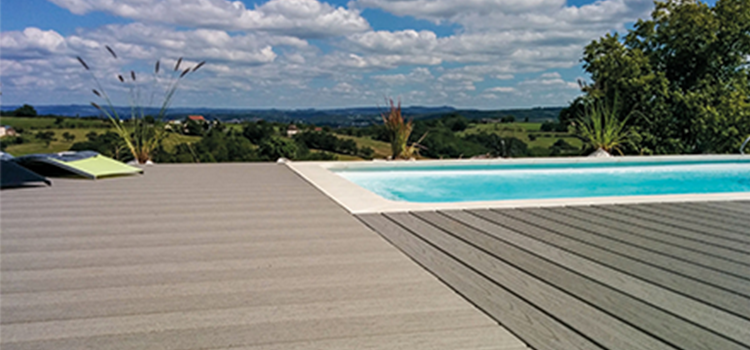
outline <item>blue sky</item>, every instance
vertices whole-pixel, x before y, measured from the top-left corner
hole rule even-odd
[[[206,60],[204,68],[182,80],[174,105],[183,106],[270,108],[325,108],[382,105],[384,96],[399,98],[407,105],[443,106],[488,109],[564,105],[580,93],[575,81],[586,78],[579,61],[585,44],[611,31],[623,31],[637,19],[647,17],[653,7],[652,0],[328,0],[282,0],[258,1],[192,0],[3,0],[1,12],[0,62],[3,104],[86,104],[97,99],[91,92],[96,77],[117,104],[128,105],[128,87],[117,82],[116,75],[133,70],[139,75],[137,88],[146,95],[163,87],[171,78],[162,71],[158,77],[151,74],[158,59],[164,67],[174,65],[178,57],[184,57],[184,67]],[[94,77],[83,69],[75,59],[78,55],[88,62]],[[108,55],[104,45],[110,45],[118,54],[117,60]]]

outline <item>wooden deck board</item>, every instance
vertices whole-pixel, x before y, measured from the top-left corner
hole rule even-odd
[[[453,288],[519,336],[533,348],[574,348],[559,345],[550,347],[552,334],[529,332],[511,313],[513,303],[554,324],[555,333],[563,334],[567,329],[590,340],[593,346],[607,349],[658,348],[691,349],[750,349],[750,279],[747,274],[748,260],[743,250],[728,246],[728,242],[740,242],[739,232],[720,233],[712,230],[743,226],[742,217],[736,215],[723,223],[715,211],[719,206],[705,205],[710,214],[692,215],[691,220],[680,220],[681,215],[689,216],[704,206],[687,204],[669,208],[670,204],[580,207],[512,210],[510,209],[400,213],[360,215],[361,219]],[[747,203],[739,203],[735,212],[750,208]],[[645,211],[652,208],[663,217]]]
[[[427,272],[285,166],[273,164],[202,164],[198,165],[158,165],[146,169],[146,175],[99,180],[53,180],[53,186],[3,191],[0,215],[0,328],[2,349],[130,349],[165,348],[193,349],[224,348],[271,349],[313,347],[334,349],[383,348],[436,349],[474,348],[519,350],[525,347],[524,343]]]
[[[739,224],[730,224],[725,221],[719,221],[697,218],[691,215],[680,215],[663,209],[658,207],[631,206],[626,208],[619,208],[617,210],[626,211],[641,218],[647,219],[651,221],[657,221],[683,229],[694,231],[723,238],[735,242],[739,242],[746,246],[750,247],[750,238]]]
[[[547,314],[533,306],[520,296],[515,294],[480,275],[477,271],[454,259],[434,246],[427,244],[411,232],[380,215],[359,215],[360,219],[410,256],[418,263],[438,277],[523,339],[533,348],[538,350],[557,349],[586,350],[603,349],[599,345],[586,338],[579,333],[558,323]]]
[[[735,293],[671,271],[622,254],[618,251],[605,247],[592,245],[583,241],[556,233],[550,228],[542,228],[494,211],[471,211],[474,213],[493,222],[551,244],[587,257],[612,268],[623,271],[637,277],[665,287],[680,294],[689,289],[689,296],[703,301],[727,311],[750,319],[750,305],[747,298]]]
[[[652,231],[656,231],[693,240],[705,244],[721,247],[721,248],[734,250],[747,255],[747,250],[737,246],[737,242],[710,235],[692,230],[687,230],[657,222],[626,215],[620,212],[615,212],[597,207],[572,207],[571,210],[578,210],[583,212],[587,215],[600,216],[613,221],[613,223],[618,222],[627,225],[633,226]]]
[[[671,348],[656,339],[672,344],[680,348],[699,349],[742,349],[734,343],[663,311],[652,307],[648,304],[617,289],[610,288],[552,262],[544,257],[536,255],[497,238],[490,236],[467,225],[435,213],[415,213],[414,215],[451,234],[473,245],[473,249],[481,250],[519,269],[529,276],[524,282],[529,284],[532,279],[542,282],[539,287],[531,287],[537,294],[540,289],[553,287],[565,293],[555,292],[552,297],[560,298],[565,307],[577,310],[576,315],[591,320],[597,320],[596,328],[576,328],[584,334],[595,334],[601,337],[600,343],[606,344],[606,340],[615,339],[619,336],[638,343],[629,345],[615,343],[607,348]],[[565,321],[571,315],[536,303],[538,307],[548,310],[558,316],[562,321],[574,326],[572,322]],[[531,296],[533,292],[524,294]],[[576,300],[567,299],[571,296]],[[633,326],[641,328],[636,330]]]
[[[579,239],[590,244],[607,248],[637,260],[645,262],[713,285],[750,298],[750,283],[745,279],[715,269],[711,269],[686,261],[690,259],[677,259],[672,257],[623,243],[613,239],[558,223],[524,211],[517,210],[503,211],[503,214],[528,222],[532,222],[541,226],[548,227],[556,233]]]
[[[636,209],[636,207],[629,207],[615,208],[611,206],[602,206],[601,209],[611,211],[643,221],[645,221],[654,226],[666,226],[671,227],[673,231],[684,233],[689,232],[695,233],[699,237],[713,244],[730,247],[750,254],[750,239],[747,235],[703,224],[687,216],[681,219],[677,219],[655,213],[651,213]]]
[[[603,227],[615,229],[619,232],[628,234],[632,239],[637,236],[642,243],[651,245],[645,242],[654,241],[664,243],[687,249],[710,257],[727,260],[746,265],[750,265],[750,255],[716,246],[705,244],[701,242],[679,236],[667,234],[659,231],[645,229],[639,226],[617,224],[617,221],[613,222],[604,217],[589,215],[583,212],[569,208],[549,208],[546,210],[564,215],[571,222],[577,222],[577,225],[584,225],[588,227]],[[619,237],[623,237],[620,233]]]
[[[676,205],[667,206],[650,204],[641,206],[642,208],[653,209],[657,209],[663,212],[667,212],[671,215],[680,218],[688,217],[699,220],[711,222],[715,224],[728,223],[733,224],[735,231],[738,226],[745,229],[739,233],[747,233],[747,220],[740,217],[736,217],[725,211],[723,212],[713,212],[703,209],[696,208],[693,203],[676,203]],[[721,216],[721,222],[717,222],[714,220],[717,215]]]
[[[442,214],[477,230],[549,260],[559,265],[593,280],[625,293],[653,305],[657,305],[666,311],[712,330],[720,334],[724,334],[743,342],[750,343],[750,335],[747,331],[750,327],[750,321],[690,298],[637,278],[628,274],[608,267],[586,257],[575,254],[517,232],[502,227],[468,212],[460,211],[447,211]]]
[[[677,260],[685,260],[689,263],[696,264],[725,273],[729,273],[744,278],[750,278],[750,266],[721,258],[717,256],[704,253],[707,249],[703,246],[692,245],[691,249],[685,249],[668,239],[656,240],[648,236],[653,233],[644,229],[638,236],[629,232],[630,227],[623,225],[602,225],[579,219],[565,212],[560,213],[553,210],[540,209],[526,211],[531,213],[573,228],[614,239],[620,242],[656,253],[666,255]],[[737,259],[745,257],[744,262],[750,264],[750,255],[737,254]],[[717,249],[710,251],[718,253]]]

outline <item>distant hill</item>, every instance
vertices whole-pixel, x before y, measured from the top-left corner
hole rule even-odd
[[[264,120],[278,122],[298,122],[318,125],[337,126],[363,126],[379,123],[381,119],[380,114],[386,111],[385,107],[360,107],[356,108],[324,109],[297,109],[293,110],[271,109],[258,110],[254,109],[185,108],[171,108],[167,115],[167,119],[181,119],[194,114],[202,115],[208,119],[217,119],[223,121]],[[495,119],[510,115],[515,116],[517,121],[524,121],[527,117],[530,122],[540,122],[557,119],[562,107],[500,110],[491,111],[466,109],[457,109],[448,106],[436,107],[425,107],[416,106],[403,108],[402,113],[407,117],[420,120],[425,119],[437,118],[446,114],[456,113],[470,119]],[[88,105],[48,105],[35,107],[39,115],[54,115],[74,117],[97,116],[101,114],[93,107]],[[130,115],[130,107],[116,107],[117,112],[121,117],[126,118]],[[143,113],[153,115],[159,113],[157,108],[145,108]],[[1,106],[1,111],[11,111],[21,106]]]

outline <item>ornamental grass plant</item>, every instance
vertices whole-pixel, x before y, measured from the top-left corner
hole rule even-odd
[[[610,154],[615,151],[623,156],[623,147],[633,146],[635,141],[638,137],[637,133],[628,124],[630,117],[639,112],[632,112],[626,117],[622,119],[618,117],[620,107],[616,96],[611,104],[604,99],[596,99],[585,104],[584,112],[580,115],[576,121],[576,130],[578,135],[592,152],[600,149]]]
[[[406,121],[402,115],[401,101],[399,99],[398,104],[394,104],[393,99],[386,99],[389,104],[389,112],[381,114],[384,124],[390,139],[392,155],[392,159],[410,159],[417,155],[420,146],[419,143],[427,136],[427,132],[416,142],[409,145],[408,142],[413,130],[413,120]]]
[[[159,60],[155,63],[150,86],[145,90],[135,71],[131,70],[128,74],[116,74],[116,79],[127,87],[130,107],[130,116],[126,123],[117,111],[110,97],[91,68],[81,57],[77,57],[78,61],[91,76],[95,84],[92,91],[103,103],[92,102],[91,105],[105,115],[112,123],[116,132],[123,141],[137,163],[144,164],[152,160],[152,156],[167,134],[164,128],[157,127],[157,123],[163,120],[176,92],[181,80],[190,74],[195,72],[206,63],[203,61],[191,67],[182,67],[183,59],[179,58],[173,68],[164,73]],[[156,116],[146,116],[144,105],[151,108],[156,97],[161,97],[162,101]],[[111,47],[105,46],[111,57],[116,60],[118,56]]]

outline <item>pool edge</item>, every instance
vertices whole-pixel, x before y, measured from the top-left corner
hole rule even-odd
[[[574,158],[540,158],[484,160],[440,160],[397,162],[383,161],[361,162],[287,162],[285,165],[352,214],[447,210],[460,210],[494,208],[518,208],[580,206],[618,204],[694,202],[699,201],[725,201],[750,200],[750,192],[694,194],[655,195],[599,197],[493,201],[435,203],[424,203],[397,201],[386,199],[330,171],[331,168],[342,169],[354,167],[360,168],[404,166],[408,167],[422,164],[441,165],[510,163],[523,164],[532,164],[546,162],[617,162],[637,160],[643,161],[690,160],[723,159],[727,160],[736,159],[748,160],[748,156],[706,155],[694,156],[617,157],[603,160],[582,157]]]

